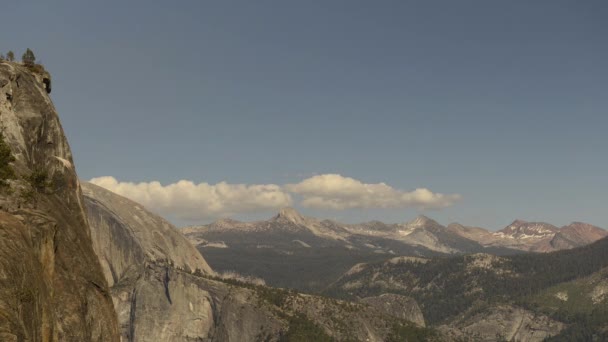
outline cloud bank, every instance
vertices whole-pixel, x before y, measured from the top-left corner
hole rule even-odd
[[[283,186],[288,191],[302,196],[301,206],[314,208],[341,210],[345,209],[394,208],[403,208],[414,207],[420,209],[444,208],[452,205],[462,197],[458,195],[448,195],[432,192],[425,188],[419,188],[409,192],[398,190],[384,183],[367,184],[355,179],[337,174],[325,174],[315,176],[304,180],[299,183]]]
[[[164,185],[156,181],[136,183],[126,182],[120,182],[113,177],[107,177],[91,178],[90,182],[137,202],[158,213],[186,220],[199,220],[229,216],[240,213],[253,212],[263,210],[273,210],[292,205],[292,197],[279,186],[272,184],[258,185],[230,184],[223,182],[212,185],[205,183],[196,184],[190,181],[182,180],[172,184]]]
[[[235,215],[235,214],[274,210],[293,205],[295,196],[301,206],[318,209],[341,210],[347,209],[402,208],[432,209],[448,207],[460,199],[461,195],[435,193],[425,188],[419,188],[412,191],[403,191],[382,183],[367,184],[355,179],[337,174],[325,174],[311,177],[294,184],[281,185],[271,184],[232,184],[221,182],[213,185],[206,183],[196,184],[190,181],[182,180],[172,184],[164,185],[156,181],[139,183],[121,182],[111,176],[92,178],[90,182],[133,200],[160,214],[184,220],[195,221]]]

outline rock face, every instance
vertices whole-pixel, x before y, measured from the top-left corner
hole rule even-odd
[[[449,327],[443,326],[440,330],[447,331],[448,334],[456,338],[467,338],[477,341],[514,341],[539,342],[549,337],[557,335],[565,328],[565,324],[551,319],[545,315],[534,313],[524,309],[508,305],[500,305],[452,323]]]
[[[202,274],[212,274],[211,270],[202,256],[174,227],[161,218],[145,210],[138,204],[93,184],[83,183],[83,190],[94,249],[101,262],[105,276],[111,288],[112,296],[121,327],[123,341],[130,341],[186,341],[207,338],[214,324],[212,301],[208,292],[203,290],[192,282],[190,275],[195,272]]]
[[[419,326],[425,327],[425,321],[422,313],[416,301],[412,298],[395,294],[387,293],[379,296],[363,298],[360,301],[373,307],[391,316],[412,322]]]
[[[211,269],[201,255],[170,223],[158,216],[151,213],[138,204],[98,186],[84,182],[82,186],[88,217],[92,230],[93,247],[100,258],[108,283],[112,286],[125,276],[129,270],[129,266],[146,262],[156,264],[170,261],[173,267],[192,272],[198,270],[205,274],[212,274]]]
[[[102,270],[93,250],[81,193],[70,150],[44,81],[51,78],[47,73],[33,72],[18,63],[0,62],[0,120],[3,138],[10,148],[16,160],[11,164],[17,177],[0,190],[0,341],[117,341],[119,337],[116,316]]]

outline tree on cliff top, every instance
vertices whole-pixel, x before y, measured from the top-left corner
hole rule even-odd
[[[8,51],[7,56],[6,54],[6,59],[11,62],[13,62],[15,57],[14,58],[14,54],[13,51]]]
[[[22,60],[23,64],[30,66],[35,64],[35,60],[36,60],[35,56],[31,49],[28,48],[24,54],[23,53]]]

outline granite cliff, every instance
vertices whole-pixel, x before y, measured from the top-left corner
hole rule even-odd
[[[48,94],[50,90],[50,75],[43,70],[30,68],[18,63],[0,61],[0,123],[3,141],[13,156],[2,166],[13,171],[4,174],[3,185],[0,190],[0,341],[119,341],[117,321],[106,281],[92,247],[90,232],[85,215],[83,200],[70,149],[56,111]]]

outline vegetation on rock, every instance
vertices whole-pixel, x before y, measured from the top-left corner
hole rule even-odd
[[[15,159],[11,152],[10,146],[5,142],[2,134],[0,134],[0,188],[8,186],[8,180],[15,178],[15,174],[14,170],[10,164],[15,160]]]
[[[284,342],[307,342],[309,341],[326,342],[336,341],[332,337],[326,334],[324,330],[305,316],[301,314],[296,314],[289,317],[288,320],[289,327],[286,333],[280,337],[279,341]]]
[[[39,193],[43,193],[47,192],[50,187],[52,186],[52,182],[49,180],[49,176],[47,171],[43,169],[34,169],[32,173],[25,177],[25,178],[32,188],[35,191]]]

